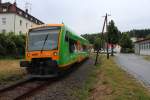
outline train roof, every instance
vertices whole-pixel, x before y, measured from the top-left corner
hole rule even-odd
[[[86,44],[90,44],[88,40],[87,40],[81,36],[77,34],[65,25],[64,26],[69,32],[70,30],[70,34],[69,34],[73,39],[78,40],[83,44],[88,45]]]
[[[70,37],[76,40],[78,40],[83,44],[87,45],[90,44],[88,40],[87,40],[81,36],[77,34],[74,32],[64,24],[44,24],[40,25],[37,25],[29,29],[40,28],[41,27],[54,26],[58,26],[66,28],[70,33],[70,35],[69,33]]]
[[[36,25],[30,28],[31,29],[43,27],[54,26],[60,26],[61,27],[65,25],[63,24],[44,24],[40,25]]]

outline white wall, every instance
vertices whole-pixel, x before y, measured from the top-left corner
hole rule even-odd
[[[18,15],[12,13],[8,13],[6,14],[0,14],[0,31],[1,33],[4,28],[6,31],[7,32],[14,32],[14,30],[16,34],[19,34],[19,32],[26,33],[30,27],[35,25],[37,25],[32,22]],[[6,23],[4,26],[2,23],[2,18],[6,18]],[[20,25],[20,19],[22,21],[22,25]],[[26,28],[26,23],[28,23],[27,27]],[[15,31],[14,28],[14,24],[15,26]]]
[[[135,46],[135,54],[142,55],[150,55],[150,42],[146,42],[144,43],[136,43]]]
[[[13,33],[14,29],[14,25],[12,24],[14,24],[13,20],[14,22],[14,18],[13,14],[0,14],[0,31],[1,33],[3,29],[7,31],[5,32],[11,32],[12,31]],[[6,25],[3,25],[2,22],[2,18],[6,18]]]
[[[150,55],[150,42],[147,42],[140,45],[140,54],[143,55]]]

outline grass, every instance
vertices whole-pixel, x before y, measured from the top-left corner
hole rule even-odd
[[[0,60],[13,60],[24,59],[24,56],[15,57],[13,56],[0,56]]]
[[[19,65],[19,60],[16,60],[12,59],[14,60],[10,60],[6,59],[8,60],[4,59],[6,60],[0,60],[0,84],[7,84],[14,81],[18,80],[24,76],[24,74],[23,69],[22,71]]]
[[[149,91],[145,88],[138,82],[132,77],[129,75],[119,67],[118,66],[114,61],[115,60],[111,57],[108,61],[104,55],[101,60],[101,65],[98,65],[95,67],[94,68],[89,77],[89,78],[85,84],[85,86],[81,89],[79,89],[76,95],[79,96],[80,100],[117,100],[150,100],[150,95]]]
[[[150,56],[144,56],[144,59],[148,60],[149,62],[150,60]]]
[[[96,72],[99,68],[101,66],[97,65],[99,66],[94,66],[94,65],[90,67],[93,67],[93,71],[92,69],[90,73],[89,72],[89,77],[86,81],[83,88],[75,90],[74,89],[74,94],[77,98],[78,97],[79,100],[87,100],[89,95],[90,95],[90,91],[89,93],[90,90],[93,86],[96,81],[97,76],[96,78]]]

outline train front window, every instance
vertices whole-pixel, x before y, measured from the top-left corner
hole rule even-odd
[[[48,28],[43,28],[33,29],[29,31],[29,35],[27,36],[29,36],[28,43],[28,51],[34,51],[49,50],[56,50],[58,47],[58,38],[60,30],[60,27],[46,27]]]

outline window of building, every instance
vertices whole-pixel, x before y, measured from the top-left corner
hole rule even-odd
[[[22,20],[20,20],[20,26],[22,26]]]
[[[146,49],[150,48],[149,47],[148,43],[146,43]]]
[[[22,33],[22,31],[19,31],[19,35],[23,34]]]
[[[145,42],[144,45],[144,49],[147,49],[147,46]]]
[[[2,24],[5,25],[6,25],[6,18],[2,18]]]
[[[150,49],[150,43],[148,41],[148,49]]]
[[[19,11],[19,14],[22,15],[22,11]]]
[[[145,48],[145,43],[143,43],[143,51]]]
[[[6,30],[4,29],[3,28],[2,33],[6,33]]]
[[[26,23],[26,28],[28,28],[28,23]]]
[[[144,44],[142,42],[142,51],[144,48]]]
[[[2,11],[5,12],[8,10],[5,8],[3,8]]]
[[[25,17],[27,18],[28,16],[26,13]]]

